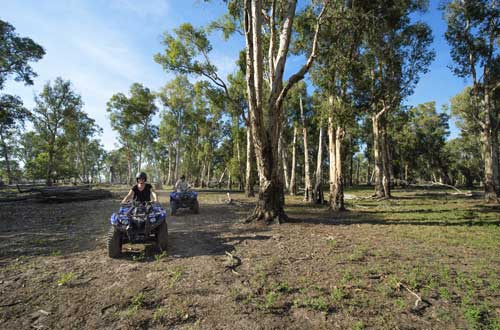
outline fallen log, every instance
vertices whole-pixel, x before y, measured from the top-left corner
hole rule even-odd
[[[88,190],[73,190],[75,189],[58,190],[48,189],[50,190],[43,189],[40,193],[36,198],[38,202],[65,202],[82,201],[102,199],[112,198],[113,197],[111,192],[107,190],[102,189]]]

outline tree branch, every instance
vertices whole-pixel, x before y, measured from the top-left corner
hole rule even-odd
[[[298,82],[303,79],[306,74],[310,68],[317,54],[316,55],[318,44],[318,38],[323,16],[327,7],[329,3],[329,0],[326,0],[322,9],[317,19],[313,41],[313,45],[311,53],[305,64],[304,64],[300,70],[290,77],[286,85],[282,90],[276,101],[277,106],[278,104],[280,107],[289,90]]]

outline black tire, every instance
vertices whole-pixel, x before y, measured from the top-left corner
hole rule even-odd
[[[157,246],[161,251],[165,251],[167,250],[168,240],[168,227],[166,222],[165,221],[159,226],[158,226],[156,234],[156,242]]]
[[[121,234],[115,227],[111,227],[108,233],[107,241],[108,253],[109,257],[113,258],[117,258],[121,255],[122,245]]]
[[[171,201],[170,204],[170,213],[172,216],[176,214],[177,208],[176,203],[173,201]]]
[[[199,214],[199,204],[197,200],[195,200],[192,207],[192,211],[196,214]]]

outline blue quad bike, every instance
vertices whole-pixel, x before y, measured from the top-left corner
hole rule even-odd
[[[198,193],[193,191],[187,191],[183,192],[170,192],[170,203],[171,215],[175,215],[178,209],[184,208],[188,208],[192,210],[195,214],[199,214],[199,204],[197,198]]]
[[[108,254],[112,258],[116,258],[120,256],[123,243],[130,243],[134,244],[138,243],[155,242],[158,248],[162,251],[167,250],[168,236],[168,230],[166,220],[166,210],[159,205],[149,202],[131,202],[133,203],[121,204],[118,213],[113,213],[110,218],[111,224],[107,239]]]

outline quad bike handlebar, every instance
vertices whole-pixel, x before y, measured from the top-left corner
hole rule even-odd
[[[143,202],[135,201],[131,201],[124,203],[120,203],[121,206],[131,206],[135,207],[142,206],[148,206],[159,205],[161,204],[157,201],[147,201]]]

